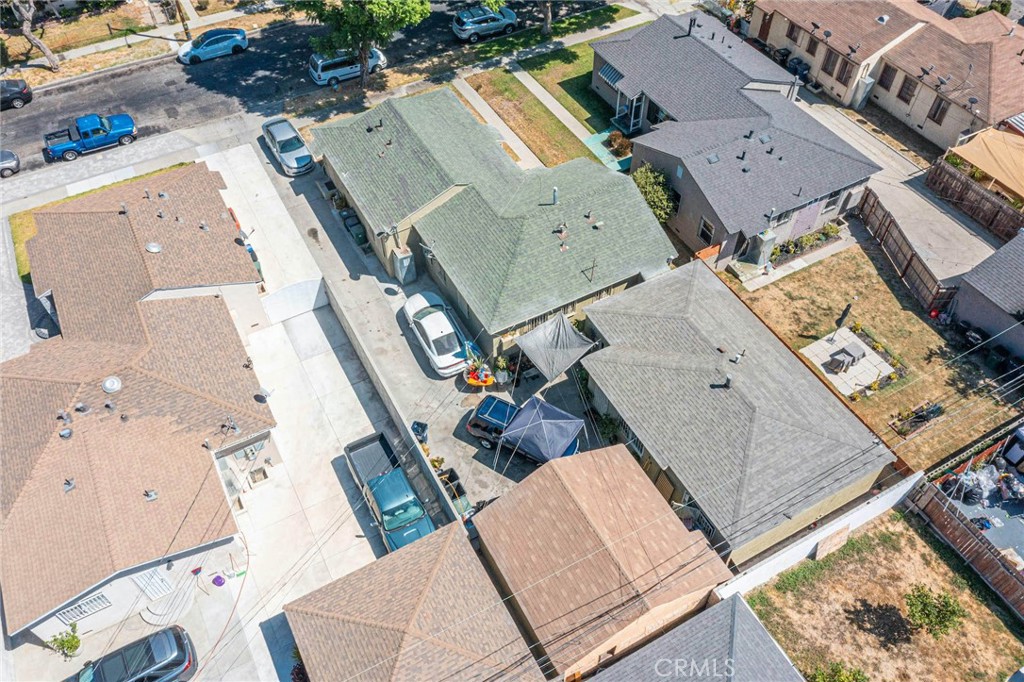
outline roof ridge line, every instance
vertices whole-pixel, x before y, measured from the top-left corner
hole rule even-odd
[[[233,405],[222,399],[169,379],[148,369],[132,364],[130,368],[155,380],[160,381],[172,387],[187,393],[195,397],[208,401],[226,409],[239,410],[243,413],[267,425],[268,428],[272,428],[275,424],[258,414],[243,406]]]
[[[449,537],[445,540],[444,544],[437,552],[437,559],[434,564],[429,575],[424,583],[423,589],[412,610],[404,632],[407,634],[413,631],[414,622],[424,603],[436,578],[444,559],[448,549],[451,545],[456,534],[453,532],[449,531]],[[423,633],[417,627],[416,632],[421,635],[432,636]],[[402,643],[404,643],[405,636],[404,635]]]
[[[299,606],[288,609],[294,612],[320,617],[328,620],[335,621],[348,622],[367,627],[395,632],[405,632],[399,627],[370,621],[357,616],[353,616],[334,613],[314,607]]]

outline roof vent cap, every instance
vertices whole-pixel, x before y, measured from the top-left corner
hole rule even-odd
[[[66,478],[63,483],[63,489],[65,493],[71,492],[75,487],[75,478]]]
[[[881,15],[876,18],[877,23],[884,25],[889,21],[889,16],[887,15]]]
[[[156,490],[148,489],[144,491],[144,496],[147,501],[154,501],[158,499],[158,494]]]
[[[157,254],[162,252],[162,248],[161,244],[154,242],[150,242],[145,245],[145,250],[150,253]]]
[[[103,391],[108,394],[116,393],[122,389],[122,382],[120,378],[114,374],[103,379],[101,386]]]
[[[82,414],[86,414],[91,411],[88,405],[82,402],[79,402],[74,405],[75,412]]]
[[[71,438],[73,434],[73,430],[70,428],[65,428],[59,431],[59,435],[61,439],[67,440]]]

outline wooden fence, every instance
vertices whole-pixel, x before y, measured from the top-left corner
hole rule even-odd
[[[1020,619],[1024,620],[1024,577],[1008,559],[975,527],[968,520],[936,485],[923,483],[907,497],[909,508],[927,520],[932,529],[970,565]]]
[[[926,310],[942,309],[952,300],[957,288],[942,286],[923,260],[919,256],[893,216],[882,204],[877,195],[869,186],[866,190],[859,206],[861,217],[867,229],[878,242],[903,281]]]
[[[1024,225],[1024,213],[1014,208],[1002,198],[950,164],[941,157],[930,168],[926,177],[926,185],[959,210],[974,219],[994,235],[1005,242],[1011,240]]]

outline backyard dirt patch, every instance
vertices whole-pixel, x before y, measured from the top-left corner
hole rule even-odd
[[[946,365],[960,352],[949,345],[941,329],[929,319],[897,276],[876,243],[869,243],[852,247],[756,291],[747,293],[732,276],[721,276],[760,318],[795,351],[834,331],[834,322],[848,302],[853,306],[847,325],[857,322],[908,369],[907,377],[850,406],[911,468],[926,469],[1020,412],[992,399],[986,372],[972,355]],[[887,426],[901,410],[912,409],[928,401],[943,404],[945,415],[906,441]],[[1011,403],[1021,396],[1010,395]]]
[[[575,158],[584,157],[596,160],[588,148],[565,127],[512,73],[505,69],[495,69],[469,77],[467,81],[536,155],[546,167],[553,167]]]
[[[258,4],[259,0],[190,0],[198,15],[203,16],[236,9]]]
[[[54,72],[46,68],[25,68],[20,70],[20,77],[34,87],[109,68],[169,53],[170,43],[157,39],[150,39],[128,46],[124,46],[63,61],[59,72]]]
[[[54,53],[58,53],[123,36],[122,32],[111,33],[108,29],[108,24],[116,29],[131,29],[138,33],[153,28],[153,19],[146,2],[121,3],[106,11],[86,11],[66,19],[52,19],[37,25],[34,31]],[[5,41],[11,62],[15,63],[42,57],[21,34],[3,29],[0,33],[0,37]]]
[[[936,158],[942,154],[943,150],[906,126],[901,120],[871,102],[861,112],[839,106],[839,111],[876,137],[895,149],[923,169],[929,168]]]
[[[914,517],[893,513],[880,518],[854,534],[844,547],[821,561],[808,560],[781,574],[773,582],[746,595],[746,599],[800,671],[807,675],[835,660],[862,669],[873,682],[936,680],[986,680],[1002,682],[1024,662],[1024,628],[968,566]],[[945,591],[955,596],[968,614],[961,628],[938,640],[924,632],[910,629],[904,597],[914,583],[923,583],[936,592]]]
[[[254,12],[191,30],[193,37],[212,29],[227,28],[237,28],[252,31],[287,22],[297,22],[303,20],[305,15],[299,12],[287,17],[281,10],[269,10],[260,12]],[[175,39],[179,41],[187,40],[185,34],[182,30],[174,35]]]

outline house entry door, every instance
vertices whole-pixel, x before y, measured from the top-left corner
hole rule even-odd
[[[640,128],[642,121],[643,95],[639,95],[630,101],[630,114],[629,131],[632,132]]]

